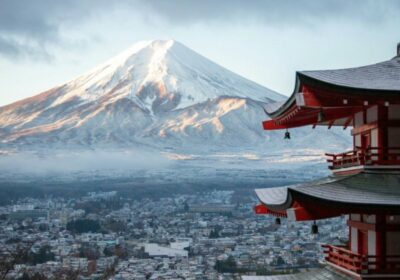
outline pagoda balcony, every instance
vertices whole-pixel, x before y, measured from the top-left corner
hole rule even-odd
[[[325,155],[328,157],[327,162],[332,164],[328,167],[332,170],[334,170],[352,167],[361,166],[377,167],[382,166],[386,167],[393,166],[397,166],[400,168],[400,147],[383,148],[371,147],[364,149],[357,147],[356,146],[356,150],[349,151],[342,153],[338,154],[334,154],[326,153]]]
[[[340,246],[326,245],[321,245],[324,249],[325,259],[328,264],[331,264],[351,273],[361,275],[381,275],[381,278],[386,278],[382,275],[400,275],[400,255],[389,255],[385,256],[369,255],[364,255],[355,253],[345,247]]]

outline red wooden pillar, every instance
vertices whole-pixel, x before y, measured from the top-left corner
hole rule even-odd
[[[388,119],[388,107],[383,105],[378,105],[378,148],[379,146],[378,155],[378,159],[379,161],[388,160],[387,155],[388,149],[387,151],[388,143],[388,125],[387,127]]]
[[[358,254],[363,255],[368,255],[368,231],[366,230],[361,229],[357,229],[358,235]]]
[[[385,260],[386,262],[386,230],[386,215],[376,215],[376,249],[377,261],[379,262],[377,266],[377,269],[385,269],[386,265]]]

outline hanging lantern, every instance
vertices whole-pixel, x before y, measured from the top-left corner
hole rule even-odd
[[[287,129],[284,135],[284,139],[289,140],[291,139],[290,133]]]
[[[315,221],[314,222],[311,228],[311,233],[314,235],[318,234],[318,226]]]
[[[276,226],[277,225],[281,225],[281,219],[280,218],[276,218],[275,221]]]

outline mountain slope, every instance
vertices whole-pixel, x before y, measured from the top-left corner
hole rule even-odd
[[[196,151],[250,148],[259,149],[285,147],[282,143],[280,131],[266,134],[262,129],[261,123],[266,117],[262,108],[268,103],[285,99],[281,95],[246,79],[214,63],[177,42],[171,40],[140,42],[108,61],[73,80],[40,94],[0,108],[0,148],[34,149],[43,148],[91,148],[101,146],[115,148],[139,146],[143,145],[158,148],[190,149]],[[297,148],[308,146],[304,139],[308,139],[312,134],[308,130],[299,130]],[[331,137],[341,139],[341,135],[331,134]],[[327,146],[326,140],[320,144]]]
[[[92,145],[98,143],[136,143],[139,138],[159,134],[162,139],[162,131],[167,131],[171,124],[162,123],[164,120],[182,114],[182,110],[191,111],[190,107],[202,104],[211,104],[210,101],[225,96],[237,98],[239,104],[244,104],[242,98],[249,98],[258,102],[267,102],[281,100],[283,96],[237,75],[205,58],[177,42],[170,40],[140,42],[105,63],[69,82],[38,95],[0,108],[0,134],[4,143],[32,144],[67,143],[81,145]],[[214,118],[222,112],[216,112],[216,116],[208,116],[214,119],[214,126],[218,121]],[[161,130],[154,134],[158,126]],[[225,108],[229,111],[235,108]],[[217,128],[216,133],[222,132]]]

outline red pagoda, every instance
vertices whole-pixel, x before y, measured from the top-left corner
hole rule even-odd
[[[329,128],[333,126],[352,127],[353,147],[351,151],[335,154],[326,154],[329,167],[333,173],[330,177],[312,182],[290,186],[255,190],[260,202],[255,208],[256,214],[268,214],[294,221],[311,221],[344,215],[348,215],[349,239],[347,246],[323,245],[327,266],[318,273],[327,278],[318,278],[314,275],[302,273],[283,279],[400,279],[400,43],[397,47],[397,56],[387,61],[367,66],[347,69],[297,72],[295,90],[286,102],[274,106],[266,110],[271,119],[263,122],[264,130],[288,129],[308,125],[325,125]],[[265,279],[282,279],[276,276]]]

